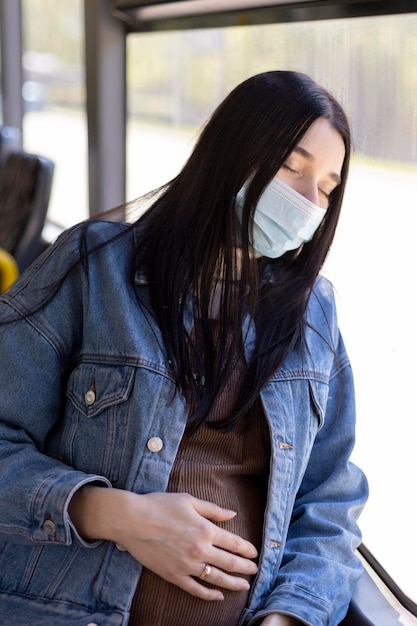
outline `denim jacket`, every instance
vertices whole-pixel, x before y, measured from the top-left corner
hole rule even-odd
[[[146,282],[138,272],[133,279],[135,232],[124,225],[97,221],[89,226],[83,248],[90,251],[112,237],[112,242],[91,254],[68,273],[80,253],[81,226],[65,232],[54,246],[47,250],[0,300],[0,321],[14,317],[17,321],[0,327],[0,622],[9,626],[127,626],[131,600],[141,573],[141,565],[111,541],[85,542],[77,533],[68,515],[68,504],[75,491],[87,483],[130,490],[139,494],[164,491],[186,423],[187,409],[183,395],[176,389],[158,327],[150,313]],[[264,387],[260,396],[270,431],[271,455],[269,486],[259,570],[240,624],[250,626],[271,612],[289,613],[310,626],[335,626],[343,619],[360,566],[354,551],[361,538],[356,522],[367,496],[367,483],[361,471],[348,460],[354,443],[354,392],[350,365],[337,327],[332,286],[320,277],[309,302],[306,337],[308,350],[291,352],[285,362]],[[253,348],[255,330],[249,321],[244,333],[247,357]],[[61,289],[49,303],[41,308],[53,282],[65,277]],[[185,315],[185,324],[192,328],[191,308]],[[38,311],[23,320],[22,315],[38,307]]]

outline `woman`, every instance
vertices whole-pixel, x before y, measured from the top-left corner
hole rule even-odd
[[[170,626],[259,624],[271,626],[338,624],[344,617],[360,568],[354,550],[360,540],[356,519],[368,495],[363,474],[349,460],[354,438],[354,399],[350,366],[337,328],[332,287],[318,275],[334,236],[347,176],[351,140],[345,116],[334,98],[305,75],[293,72],[269,72],[252,77],[236,87],[212,115],[182,172],[162,190],[150,209],[133,225],[96,220],[67,231],[1,299],[1,328],[0,515],[0,624]]]

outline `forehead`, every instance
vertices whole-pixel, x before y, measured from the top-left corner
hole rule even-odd
[[[318,118],[310,127],[297,146],[301,148],[300,153],[308,153],[312,157],[311,161],[315,168],[323,175],[337,174],[339,177],[341,172],[345,155],[345,147],[343,139],[339,132],[331,125],[329,121],[323,118]]]

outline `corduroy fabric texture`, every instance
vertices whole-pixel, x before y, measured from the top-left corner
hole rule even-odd
[[[170,492],[186,492],[198,498],[210,501],[237,512],[236,517],[220,526],[252,542],[260,552],[269,469],[270,446],[268,428],[260,403],[251,427],[245,432],[223,432],[210,427],[210,422],[224,417],[231,408],[240,373],[237,368],[235,376],[226,389],[220,394],[206,422],[193,433],[184,435],[171,474],[168,488]],[[233,592],[222,589],[225,597],[224,602],[207,602],[194,597],[162,579],[151,571],[144,569],[133,601],[129,626],[236,626],[240,616],[247,603],[249,592]]]

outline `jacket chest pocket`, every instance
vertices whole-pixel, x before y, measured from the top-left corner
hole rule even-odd
[[[66,395],[67,399],[65,412],[64,427],[61,438],[60,453],[62,460],[76,469],[89,473],[97,473],[106,477],[116,486],[119,479],[121,462],[128,432],[129,410],[130,405],[129,400],[135,376],[135,368],[131,366],[121,366],[83,363],[73,370],[68,380]]]

